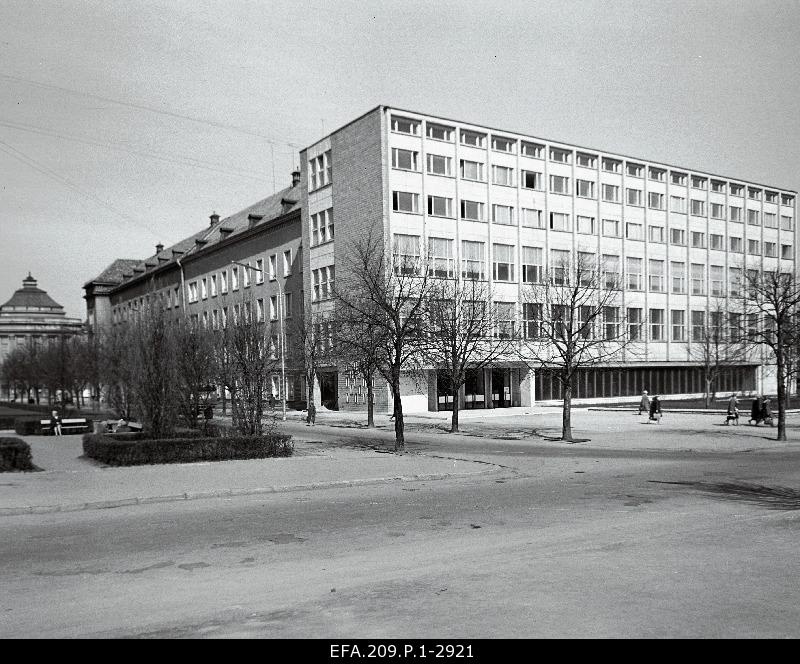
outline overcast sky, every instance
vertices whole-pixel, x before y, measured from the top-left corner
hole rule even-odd
[[[158,241],[168,245],[204,227],[212,210],[226,216],[290,184],[290,171],[298,164],[297,149],[382,103],[798,190],[800,118],[800,3],[796,0],[693,0],[470,2],[285,2],[251,0],[123,1],[0,0],[0,304],[8,299],[29,270],[71,316],[85,317],[82,286],[115,258],[144,258]]]

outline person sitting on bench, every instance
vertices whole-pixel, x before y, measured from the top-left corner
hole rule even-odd
[[[53,410],[51,415],[50,424],[51,429],[54,436],[62,436],[62,420],[57,410]]]

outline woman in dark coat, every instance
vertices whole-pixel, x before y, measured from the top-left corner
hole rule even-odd
[[[760,396],[752,401],[751,410],[751,416],[749,422],[757,425],[761,417],[761,409]]]
[[[660,421],[662,414],[660,400],[658,396],[654,396],[650,405],[649,418],[651,420],[657,421],[660,425]]]

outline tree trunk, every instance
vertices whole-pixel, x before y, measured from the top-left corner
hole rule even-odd
[[[393,377],[392,385],[393,403],[393,411],[395,423],[395,445],[394,450],[397,454],[403,452],[405,448],[404,431],[404,425],[401,398],[400,394],[399,375]]]
[[[776,441],[787,441],[786,433],[785,416],[786,409],[785,404],[785,368],[782,353],[776,353],[777,365],[777,382],[778,422],[778,429]]]
[[[368,419],[367,424],[368,428],[374,428],[374,390],[371,376],[366,377],[367,387],[367,417]]]
[[[451,426],[450,433],[457,433],[459,430],[459,414],[460,408],[459,399],[460,385],[452,385],[451,393],[453,400],[453,408],[451,418]]]
[[[571,426],[571,405],[572,389],[571,380],[564,385],[564,394],[562,416],[562,440],[569,442],[573,441]]]
[[[712,381],[708,376],[705,379],[706,388],[705,392],[704,399],[705,408],[709,408],[711,403],[711,389]]]

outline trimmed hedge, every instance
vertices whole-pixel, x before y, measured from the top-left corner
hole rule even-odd
[[[16,420],[19,416],[0,416],[0,430],[9,429],[14,429]]]
[[[19,435],[38,435],[41,431],[41,426],[40,421],[44,417],[31,418],[25,417],[15,419],[14,428],[15,432]]]
[[[0,472],[17,471],[32,471],[37,469],[33,464],[30,446],[21,439],[13,437],[0,437]]]
[[[291,436],[274,434],[260,437],[248,437],[210,438],[204,437],[157,439],[146,438],[143,433],[123,433],[119,434],[83,434],[83,448],[85,456],[89,457],[111,466],[121,466],[263,458],[292,456],[294,449]]]

